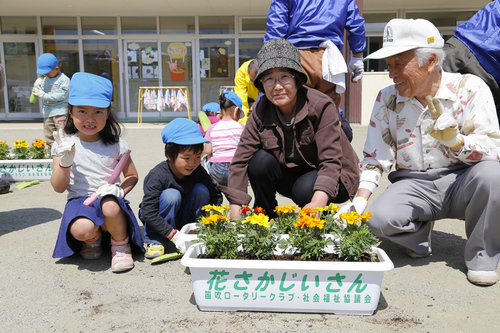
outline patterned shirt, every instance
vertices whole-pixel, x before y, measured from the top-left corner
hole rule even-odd
[[[485,160],[499,160],[500,138],[500,131],[495,106],[491,92],[486,84],[479,78],[473,75],[465,75],[442,72],[440,87],[434,97],[440,100],[443,107],[443,112],[452,115],[457,121],[459,130],[463,137],[464,147],[458,152],[453,151],[431,136],[428,132],[433,125],[433,120],[427,106],[425,109],[416,98],[401,97],[393,85],[380,91],[375,102],[371,117],[364,149],[364,158],[360,165],[361,173],[361,182],[370,182],[378,185],[381,177],[382,172],[389,172],[394,163],[397,170],[405,169],[424,171],[428,169],[434,169],[462,163],[472,164]]]

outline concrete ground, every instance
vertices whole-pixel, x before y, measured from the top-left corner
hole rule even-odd
[[[463,220],[441,220],[436,223],[433,235],[433,255],[423,259],[409,259],[402,247],[385,241],[380,244],[396,267],[384,274],[381,297],[375,315],[366,317],[318,314],[247,312],[206,312],[198,310],[194,298],[189,271],[176,260],[153,266],[140,255],[135,255],[136,267],[127,273],[113,274],[110,270],[110,253],[95,261],[86,261],[77,256],[73,258],[55,259],[51,257],[67,195],[57,194],[48,181],[18,191],[13,183],[10,193],[0,195],[0,332],[225,332],[303,332],[307,331],[372,332],[497,332],[500,304],[500,284],[489,287],[479,287],[468,283],[463,258],[463,249],[466,241]],[[136,214],[142,197],[142,181],[150,169],[164,159],[160,132],[164,125],[159,123],[137,124],[126,124],[123,137],[132,147],[132,157],[140,175],[139,185],[127,196]],[[0,123],[0,141],[11,142],[23,138],[29,142],[36,138],[43,138],[42,123]],[[354,125],[354,148],[361,158],[367,127]],[[375,194],[380,193],[388,184],[385,178]],[[291,203],[281,197],[279,204]]]

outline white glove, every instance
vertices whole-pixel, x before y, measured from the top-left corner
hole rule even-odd
[[[63,129],[59,129],[59,132],[55,131],[53,133],[54,138],[58,145],[59,154],[60,162],[60,166],[65,167],[70,167],[73,163],[75,152],[74,143],[72,142],[65,141]]]
[[[348,213],[352,211],[356,211],[359,214],[363,214],[367,206],[368,202],[364,197],[362,197],[358,196],[353,199],[352,202],[348,203],[341,207],[339,211],[335,214],[334,218],[339,218],[340,214],[344,213]]]
[[[124,192],[122,188],[117,184],[104,184],[99,187],[95,193],[97,197],[97,198],[101,198],[107,195],[113,195],[119,198],[123,199],[124,195]]]
[[[43,99],[43,97],[45,93],[43,90],[38,87],[34,87],[32,90],[32,92],[35,96],[39,96],[38,97]]]
[[[435,120],[433,126],[429,131],[429,134],[434,138],[438,140],[443,144],[448,147],[453,147],[458,146],[462,142],[463,136],[459,133],[457,120],[448,114],[442,112],[442,106],[439,100],[428,96],[426,98],[428,105],[429,110],[434,120]]]
[[[41,89],[44,84],[44,78],[38,77],[40,78],[37,78],[34,84],[34,87],[39,88]]]
[[[348,66],[349,73],[351,74],[351,81],[354,83],[358,82],[363,76],[364,72],[364,68],[363,59],[362,57],[356,57],[352,56]]]
[[[170,239],[175,245],[179,253],[185,253],[186,251],[185,240],[182,240],[180,236],[179,237],[180,233],[177,231],[174,236]]]

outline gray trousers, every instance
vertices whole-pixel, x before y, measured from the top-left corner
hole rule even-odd
[[[392,183],[370,206],[369,210],[373,215],[368,224],[376,236],[386,238],[419,253],[426,253],[431,244],[431,234],[435,220],[447,218],[464,219],[467,238],[464,254],[465,262],[468,269],[482,271],[492,271],[496,270],[500,257],[500,163],[491,161],[483,161],[471,166],[465,165],[460,165],[444,168],[428,170],[424,172],[404,170],[396,171],[389,174],[389,179]]]

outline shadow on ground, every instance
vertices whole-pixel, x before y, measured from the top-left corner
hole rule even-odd
[[[23,209],[18,209],[10,211],[0,212],[0,237],[8,233],[24,229],[62,218],[61,212],[55,209],[47,208],[25,208]]]

